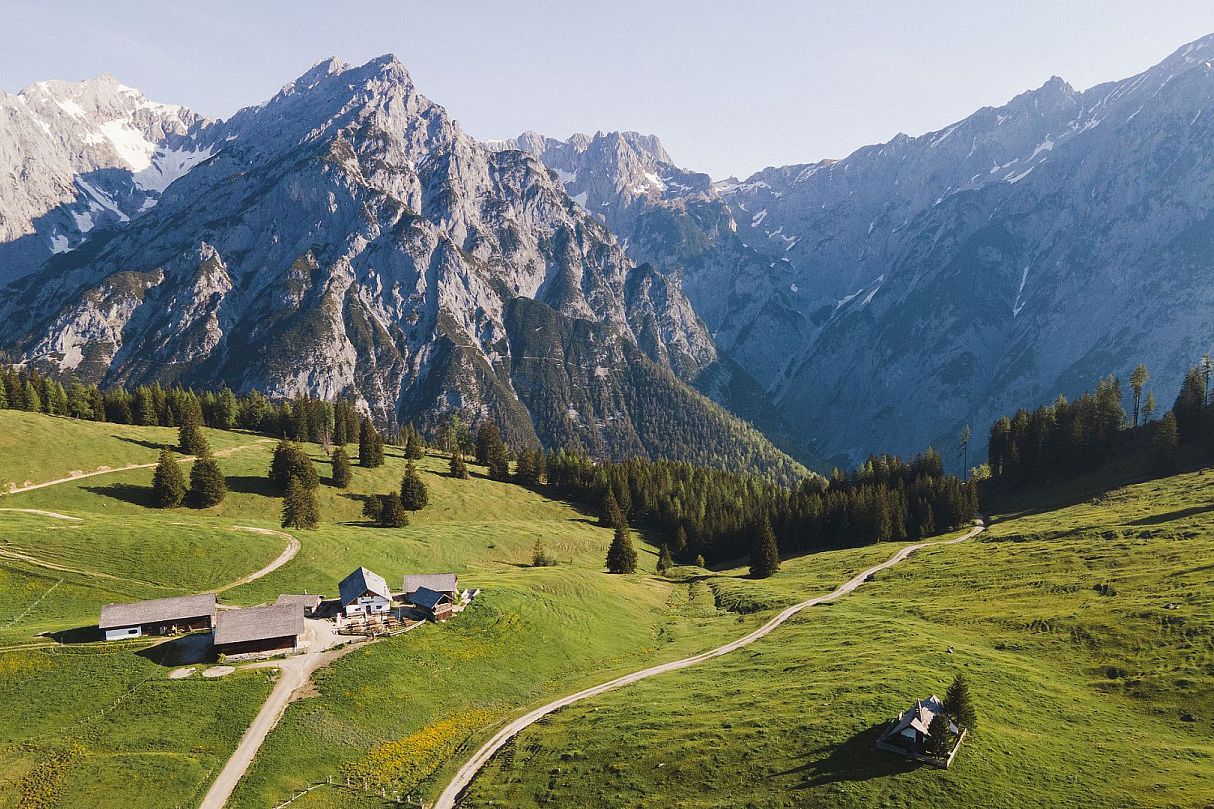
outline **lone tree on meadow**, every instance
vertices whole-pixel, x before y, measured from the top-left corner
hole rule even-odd
[[[765,578],[769,577],[778,571],[780,563],[778,545],[771,525],[769,520],[765,520],[757,538],[755,548],[751,555],[750,566],[750,575],[755,578]]]
[[[457,448],[453,450],[449,465],[451,476],[458,479],[469,479],[469,473],[461,451]]]
[[[291,479],[297,479],[304,488],[313,489],[319,484],[319,477],[309,457],[300,445],[283,439],[278,442],[274,451],[268,476],[278,489],[285,493]]]
[[[933,718],[928,728],[928,736],[924,750],[930,755],[943,759],[947,758],[952,748],[952,735],[950,730],[948,718],[942,714],[937,714]]]
[[[331,455],[332,473],[332,482],[335,487],[344,489],[350,485],[352,478],[352,468],[350,460],[343,446],[338,446],[333,451]]]
[[[190,474],[190,482],[188,498],[192,505],[199,508],[207,508],[221,503],[225,497],[227,492],[224,476],[220,470],[214,457],[208,453],[194,461]]]
[[[659,557],[657,563],[657,572],[661,575],[666,575],[674,563],[669,547],[664,542],[660,548]]]
[[[963,673],[958,673],[948,688],[943,704],[945,713],[950,716],[959,727],[971,730],[976,729],[978,718],[967,680]]]
[[[185,419],[179,428],[179,449],[183,454],[201,457],[209,453],[209,447],[202,433],[199,423],[195,417],[191,416]]]
[[[637,560],[637,554],[632,542],[629,529],[626,525],[616,525],[614,537],[607,552],[606,563],[608,572],[614,574],[629,574],[636,572]]]
[[[406,510],[417,511],[423,509],[428,503],[428,490],[421,478],[413,462],[408,462],[401,481],[400,494],[400,501]]]
[[[285,528],[306,529],[316,529],[319,524],[319,511],[314,490],[304,486],[298,478],[292,477],[288,482],[284,499],[281,526]]]
[[[359,436],[359,465],[366,468],[374,468],[384,465],[384,441],[369,418],[364,417]]]
[[[410,523],[406,508],[403,504],[401,498],[394,491],[380,498],[380,507],[378,519],[379,526],[393,528],[405,527]]]
[[[153,500],[158,508],[172,508],[182,505],[186,492],[186,486],[184,476],[170,448],[165,447],[160,450],[159,460],[154,472],[152,480]]]

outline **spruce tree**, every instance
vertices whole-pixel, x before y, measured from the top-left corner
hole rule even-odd
[[[36,389],[31,382],[27,380],[24,385],[24,409],[29,412],[43,412],[43,407],[41,398]]]
[[[284,493],[291,478],[298,479],[301,485],[308,489],[315,489],[319,484],[319,476],[305,450],[298,444],[281,439],[275,448],[268,476],[278,490]]]
[[[224,498],[227,492],[224,478],[213,456],[209,454],[196,459],[190,473],[190,483],[188,498],[193,506],[200,508],[206,508],[219,504]]]
[[[406,508],[401,499],[394,491],[382,497],[380,505],[379,523],[382,527],[397,528],[405,527],[410,523]]]
[[[599,525],[603,527],[616,527],[626,523],[622,512],[616,500],[612,489],[608,487],[606,495],[604,497],[601,508]]]
[[[976,709],[969,688],[968,681],[963,673],[958,673],[948,688],[943,704],[945,713],[952,718],[958,726],[972,731],[977,728],[978,719]]]
[[[306,487],[298,478],[293,477],[289,479],[284,498],[281,526],[285,528],[306,529],[316,529],[319,524],[319,511],[314,490]]]
[[[676,530],[672,548],[674,557],[682,558],[687,552],[688,548],[687,533],[685,527],[680,524]]]
[[[496,424],[491,421],[487,421],[480,426],[477,432],[475,446],[476,463],[488,466],[491,453],[494,449],[503,443],[500,432]]]
[[[179,450],[182,454],[200,457],[209,454],[209,447],[202,432],[198,421],[192,416],[183,421],[179,428]]]
[[[510,478],[509,464],[510,460],[508,451],[504,444],[498,443],[490,449],[487,465],[489,478],[496,481],[508,482]]]
[[[925,751],[928,755],[942,759],[947,758],[952,748],[952,737],[948,720],[943,714],[936,714],[928,726],[928,737],[925,743]]]
[[[423,443],[420,435],[410,422],[406,429],[405,458],[411,460],[420,460],[423,456]]]
[[[6,384],[2,378],[0,378],[0,409],[5,409],[9,407],[9,403]]]
[[[371,422],[369,418],[364,417],[359,437],[359,465],[368,468],[374,468],[384,465],[384,446],[382,438]]]
[[[332,471],[332,481],[334,486],[338,488],[346,488],[350,485],[352,478],[352,469],[350,461],[343,446],[338,446],[333,451],[331,455]]]
[[[380,520],[383,508],[383,497],[379,495],[369,495],[364,500],[362,512],[363,516],[368,518],[378,524]]]
[[[629,529],[624,525],[618,525],[615,530],[614,536],[607,553],[606,560],[607,572],[614,574],[629,574],[636,572],[637,560],[637,554],[632,542]]]
[[[750,566],[750,575],[755,578],[767,578],[778,571],[780,562],[778,548],[775,536],[769,520],[765,520],[758,535],[755,548],[751,555]]]
[[[666,575],[674,563],[669,547],[664,543],[661,546],[657,566],[657,572],[662,575]]]
[[[401,481],[400,494],[400,501],[407,510],[415,511],[420,510],[428,504],[428,491],[415,466],[412,462],[408,462]]]
[[[461,451],[457,447],[452,453],[449,466],[451,476],[458,479],[469,479],[469,473]]]
[[[158,508],[173,508],[181,505],[187,492],[184,477],[178,464],[170,448],[165,447],[160,450],[159,460],[154,472],[152,480],[153,500]]]

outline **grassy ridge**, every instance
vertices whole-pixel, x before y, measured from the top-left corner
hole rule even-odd
[[[600,806],[916,806],[1204,806],[1214,799],[1214,577],[1213,476],[1198,472],[1127,487],[1076,505],[998,522],[980,540],[923,552],[835,605],[815,609],[779,631],[778,642],[757,644],[746,651],[571,708],[521,735],[475,782],[466,805],[576,805],[592,799]],[[919,768],[871,749],[881,725],[916,698],[941,692],[958,669],[969,674],[983,718],[948,773]]]

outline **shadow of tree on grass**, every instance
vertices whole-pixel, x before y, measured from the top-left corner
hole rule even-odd
[[[923,767],[922,763],[891,753],[874,749],[875,743],[888,724],[883,722],[863,730],[837,746],[820,748],[806,754],[811,760],[800,766],[777,773],[773,777],[801,774],[803,780],[792,789],[804,789],[850,781],[864,781],[913,771]]]

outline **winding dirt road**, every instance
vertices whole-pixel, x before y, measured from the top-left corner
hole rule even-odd
[[[262,528],[243,526],[233,526],[236,530],[278,537],[286,540],[288,545],[278,557],[266,566],[241,578],[217,588],[213,591],[217,594],[241,585],[247,584],[265,576],[281,567],[294,558],[301,548],[300,541],[293,536],[284,532]]]
[[[477,774],[501,747],[523,730],[549,714],[574,703],[661,674],[686,668],[719,657],[746,646],[764,637],[790,618],[806,608],[836,600],[858,588],[873,574],[892,567],[922,548],[952,544],[967,540],[981,533],[986,527],[979,522],[972,530],[959,538],[934,542],[921,542],[904,547],[886,561],[860,573],[831,592],[788,607],[756,630],[732,642],[695,656],[647,668],[577,692],[544,705],[507,724],[475,753],[471,759],[460,768],[438,798],[432,809],[454,809],[459,798]]]

